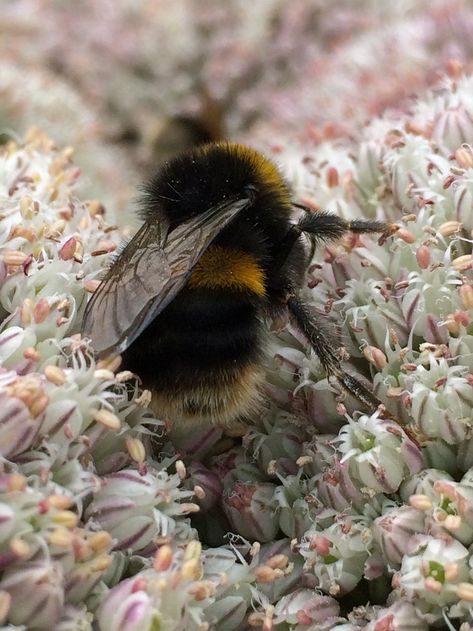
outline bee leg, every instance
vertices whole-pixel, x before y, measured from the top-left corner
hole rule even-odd
[[[315,212],[298,204],[293,204],[306,212],[298,222],[291,227],[278,245],[277,256],[274,262],[274,269],[278,270],[282,267],[289,256],[294,245],[301,235],[305,234],[309,237],[311,244],[311,250],[309,258],[312,259],[317,243],[337,240],[349,231],[357,233],[382,233],[378,243],[382,244],[386,239],[397,231],[399,226],[395,224],[369,220],[355,220],[347,221],[330,212],[324,211]]]
[[[365,233],[381,233],[380,245],[400,228],[397,224],[389,223],[373,220],[366,220],[358,219],[347,221],[332,213],[324,211],[313,212],[303,207],[299,206],[299,208],[303,208],[306,212],[296,225],[299,231],[307,234],[315,244],[322,242],[337,240],[349,231],[360,234]]]
[[[313,314],[307,305],[292,293],[287,300],[287,305],[290,317],[302,332],[317,355],[328,375],[334,376],[344,389],[351,394],[367,408],[372,411],[378,408],[382,403],[359,381],[354,376],[342,369],[341,360],[337,352],[340,345],[334,332],[334,328],[322,315],[318,317]]]

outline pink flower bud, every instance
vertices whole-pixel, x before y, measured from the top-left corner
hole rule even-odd
[[[194,487],[198,486],[203,489],[204,494],[202,497],[198,497],[198,502],[201,509],[205,511],[208,510],[220,500],[223,490],[222,480],[216,472],[199,462],[194,462],[188,467],[189,477],[189,484]]]
[[[418,264],[421,269],[427,269],[429,266],[432,260],[431,256],[431,252],[429,248],[425,245],[421,245],[416,251],[416,259]]]
[[[404,241],[409,244],[415,243],[416,239],[415,235],[411,232],[403,228],[401,228],[397,230],[396,235],[398,237]]]
[[[145,585],[138,589],[134,589],[139,582],[139,578],[132,578],[121,582],[106,594],[97,612],[97,619],[100,631],[114,631],[118,629],[122,631],[140,631],[152,628],[152,623],[154,612],[151,598],[147,595]]]
[[[10,594],[11,602],[8,618],[11,623],[17,625],[25,625],[29,628],[48,628],[55,625],[61,615],[64,604],[63,572],[60,564],[49,560],[41,560],[17,564],[6,570],[0,583],[0,589]]]
[[[399,569],[404,555],[409,549],[411,539],[415,534],[424,532],[425,518],[424,514],[414,508],[406,506],[402,506],[382,515],[373,522],[373,535],[375,540],[379,546],[383,557],[389,564],[392,568]]]
[[[275,485],[267,483],[245,483],[239,482],[225,493],[223,503],[224,511],[236,532],[249,539],[264,542],[272,540],[276,535],[279,529],[279,522],[274,517],[275,504],[274,497]]]
[[[30,412],[27,406],[21,399],[14,397],[9,397],[4,391],[0,395],[0,454],[6,458],[12,457],[27,450],[31,445],[42,423]]]
[[[73,258],[77,247],[77,240],[73,235],[64,242],[59,251],[59,255],[61,259],[65,260],[69,260]]]

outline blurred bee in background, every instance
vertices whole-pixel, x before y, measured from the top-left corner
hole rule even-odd
[[[199,92],[200,108],[198,113],[194,115],[185,114],[177,115],[171,118],[165,118],[158,121],[148,132],[148,144],[150,148],[150,161],[153,165],[154,170],[165,162],[171,160],[178,155],[201,145],[223,140],[225,133],[222,106],[209,93],[202,85]]]
[[[123,354],[124,367],[138,374],[153,396],[152,407],[155,413],[172,421],[226,424],[249,419],[256,414],[263,398],[265,349],[268,336],[267,320],[285,314],[300,329],[319,358],[328,375],[333,377],[367,409],[374,410],[380,403],[367,387],[342,367],[337,338],[333,327],[322,314],[315,315],[300,296],[311,255],[303,234],[314,244],[340,239],[346,232],[394,234],[398,226],[375,221],[356,220],[348,221],[328,212],[313,212],[303,208],[302,218],[294,224],[290,192],[277,168],[259,152],[242,145],[224,142],[198,147],[170,161],[145,185],[141,208],[142,226],[113,262],[105,278],[87,305],[83,323],[83,334],[90,338],[98,355]]]
[[[188,112],[170,116],[161,116],[150,120],[122,121],[122,127],[110,140],[126,146],[127,152],[134,152],[135,162],[141,172],[151,175],[165,162],[171,160],[178,155],[201,145],[223,140],[225,136],[225,129],[223,105],[210,94],[204,85],[200,85],[196,95],[197,107],[193,113]]]

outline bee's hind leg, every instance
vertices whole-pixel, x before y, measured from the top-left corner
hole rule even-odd
[[[321,362],[328,376],[334,376],[345,391],[349,393],[365,407],[368,414],[378,410],[381,417],[391,420],[401,427],[410,439],[419,447],[421,438],[414,430],[394,417],[380,400],[357,378],[343,369],[339,351],[340,346],[332,324],[321,313],[313,314],[309,306],[304,303],[294,292],[289,292],[287,299],[287,307],[290,318],[305,336]]]
[[[342,368],[342,361],[339,355],[340,345],[335,332],[334,326],[320,313],[316,314],[299,298],[292,292],[287,299],[287,306],[290,318],[302,332],[317,355],[324,369],[329,376],[334,376],[346,392],[352,395],[370,411],[376,410],[382,404],[373,393],[356,378]]]

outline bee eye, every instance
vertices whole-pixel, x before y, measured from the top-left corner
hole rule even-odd
[[[251,184],[249,184],[245,186],[243,190],[244,190],[245,196],[247,196],[252,203],[255,201],[257,193],[257,189],[255,185]]]

